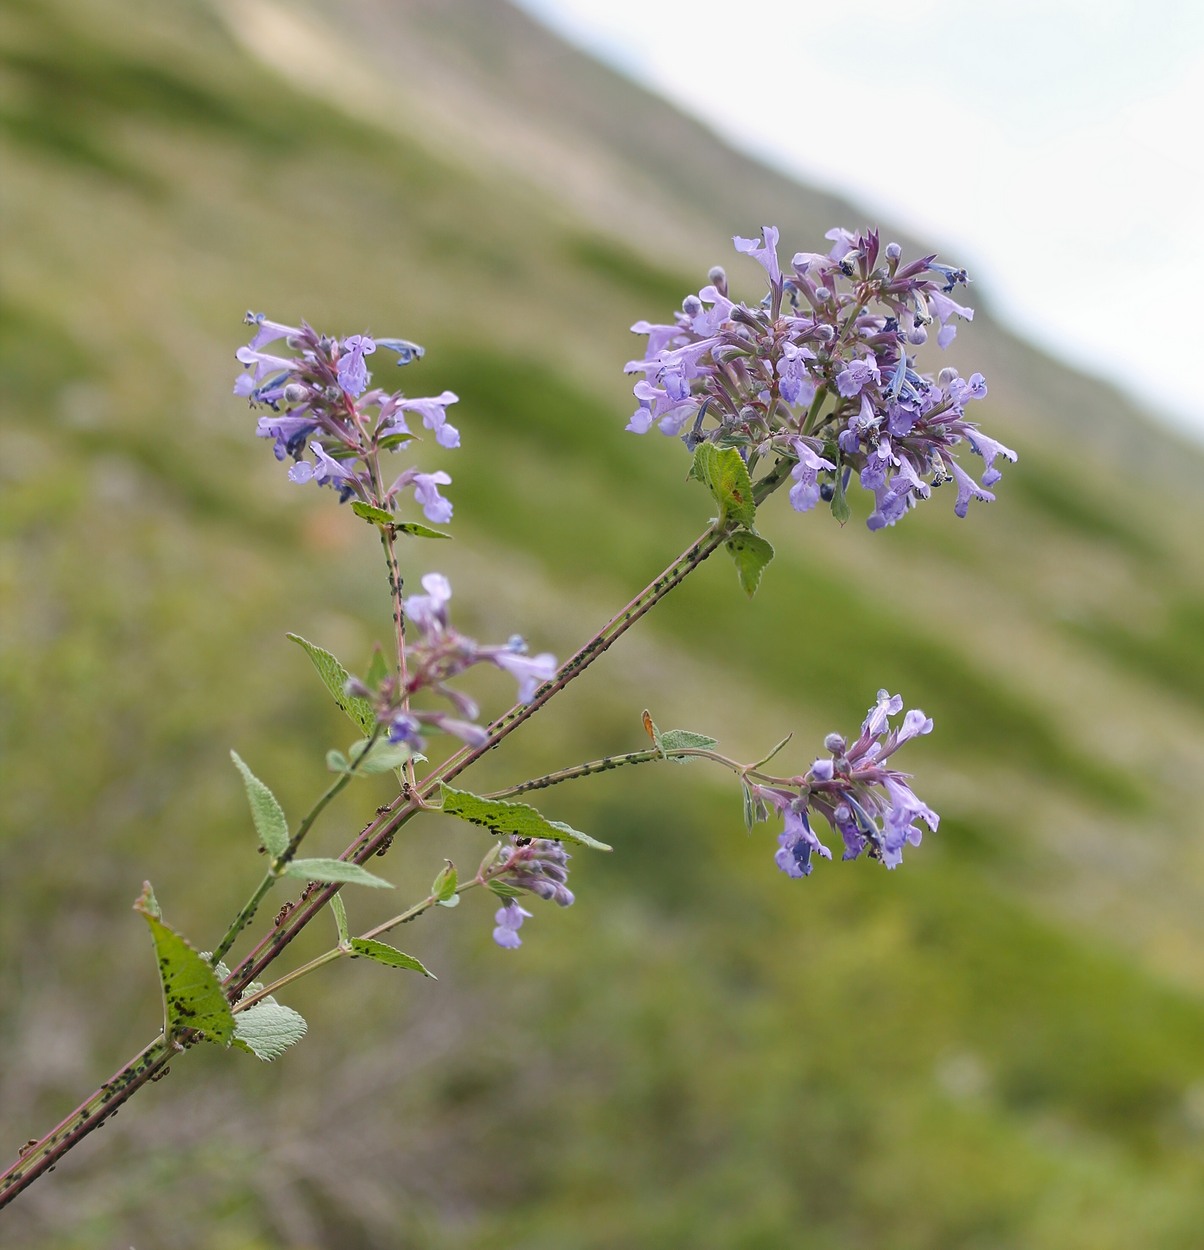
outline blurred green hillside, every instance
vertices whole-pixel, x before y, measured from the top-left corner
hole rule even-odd
[[[91,1250],[116,1246],[591,1250],[595,1248],[1195,1250],[1204,1242],[1204,861],[1198,789],[1204,766],[1202,459],[1116,395],[1007,335],[978,291],[954,361],[989,378],[984,427],[1020,452],[990,504],[958,522],[942,495],[884,534],[770,503],[760,525],[779,551],[751,605],[718,558],[469,778],[478,790],[643,743],[640,715],[714,734],[732,755],[753,760],[791,730],[790,765],[804,769],[829,730],[853,731],[881,685],[934,716],[937,731],[903,760],[943,825],[891,875],[872,863],[824,864],[804,883],[773,869],[774,828],[745,835],[735,788],[701,769],[641,769],[549,792],[543,809],[615,844],[615,855],[574,857],[574,908],[535,907],[518,954],[494,948],[484,899],[424,920],[398,940],[439,974],[438,984],[356,964],[294,987],[311,1035],[277,1065],[200,1049],[0,1216],[0,1245]],[[315,639],[357,668],[389,628],[383,568],[371,536],[328,493],[290,485],[231,390],[245,307],[332,332],[409,336],[429,352],[403,382],[416,395],[456,390],[463,449],[423,457],[453,474],[455,542],[413,550],[410,578],[437,566],[452,578],[462,628],[567,654],[701,531],[711,511],[674,441],[629,435],[631,322],[666,319],[716,262],[751,297],[760,272],[731,253],[730,236],[777,222],[788,256],[857,212],[756,166],[637,88],[588,62],[499,1],[308,4],[268,0],[7,0],[0,12],[0,597],[0,1123],[7,1155],[67,1112],[158,1028],[158,990],[145,929],[128,908],[149,876],[169,919],[202,946],[218,936],[259,876],[245,803],[227,752],[235,747],[295,815],[319,793],[322,755],[349,733],[285,631]],[[473,865],[484,842],[433,817],[413,824],[382,870],[423,893],[445,856]],[[356,791],[320,827],[314,853],[336,853],[389,792],[383,780]],[[390,905],[355,895],[352,917],[366,927]],[[481,684],[486,707],[505,707],[513,684]]]

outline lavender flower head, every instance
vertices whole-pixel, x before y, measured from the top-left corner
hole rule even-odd
[[[394,451],[417,438],[406,425],[405,413],[416,413],[443,449],[459,447],[459,431],[446,420],[446,409],[459,398],[446,389],[438,397],[414,399],[371,386],[366,358],[381,349],[394,353],[397,365],[406,365],[422,357],[423,348],[402,339],[379,339],[357,334],[341,340],[320,335],[305,323],[297,328],[268,320],[261,314],[248,313],[245,320],[256,328],[250,343],[235,354],[244,367],[233,392],[270,411],[258,419],[258,436],[272,439],[277,460],[292,460],[289,480],[333,486],[343,503],[351,498],[392,513],[403,491],[410,490],[429,521],[442,525],[452,517],[452,505],[438,490],[452,480],[443,470],[426,473],[407,467],[386,489],[380,470],[380,453]],[[285,355],[264,350],[283,339]]]
[[[845,860],[856,859],[863,851],[892,869],[900,865],[904,844],[919,845],[922,835],[921,823],[935,833],[940,818],[915,795],[908,783],[911,777],[888,766],[886,762],[908,739],[930,733],[934,723],[919,710],[909,710],[895,728],[889,721],[904,709],[901,696],[881,691],[863,723],[858,738],[850,745],[838,734],[829,735],[824,744],[831,757],[817,759],[806,775],[784,785],[749,786],[762,820],[770,807],[780,811],[785,822],[774,861],[782,871],[795,878],[811,875],[813,854],[830,860],[832,854],[812,830],[812,817],[819,816],[843,837]]]
[[[499,859],[491,873],[491,878],[512,890],[527,892],[566,908],[574,902],[574,896],[567,886],[567,863],[570,857],[559,842],[553,840],[512,837],[500,852]],[[514,897],[508,897],[495,915],[494,941],[503,948],[515,949],[522,944],[517,932],[524,920],[532,915],[518,904]]]
[[[406,744],[421,752],[425,746],[424,733],[430,731],[448,733],[477,748],[488,740],[487,730],[478,723],[479,707],[474,699],[447,683],[476,664],[487,663],[511,674],[517,682],[517,702],[530,702],[539,686],[553,679],[557,671],[556,657],[549,653],[527,656],[527,644],[517,634],[501,645],[482,645],[460,632],[450,623],[448,606],[453,592],[446,576],[432,572],[421,578],[424,593],[410,596],[403,601],[403,610],[410,627],[406,650],[407,674],[404,684],[396,673],[386,676],[378,687],[372,690],[356,678],[347,683],[347,693],[372,701],[378,721],[389,726],[389,742]],[[424,690],[450,702],[452,711],[411,708],[411,698]]]
[[[626,429],[644,434],[655,425],[663,434],[681,438],[691,450],[704,440],[739,449],[752,474],[760,462],[794,462],[791,504],[798,511],[810,510],[821,498],[837,504],[853,470],[876,502],[867,524],[872,531],[893,524],[936,486],[956,481],[955,513],[964,518],[971,499],[993,500],[989,487],[1001,478],[995,461],[1017,459],[1014,451],[980,433],[965,408],[988,393],[981,373],[964,379],[948,367],[935,378],[918,371],[915,349],[925,343],[933,326],[941,348],[953,341],[957,320],[972,320],[973,310],[955,302],[950,293],[968,280],[964,270],[937,263],[931,254],[903,265],[897,243],[880,249],[878,233],[833,229],[827,236],[833,243],[827,254],[799,252],[784,272],[777,256],[778,230],[765,226],[761,239],[734,238],[736,250],[761,264],[769,290],[756,307],[731,301],[723,269],[711,270],[709,285],[685,299],[672,324],[636,323],[631,330],[648,338],[644,358],[627,363],[627,372],[644,374],[634,389],[639,404]],[[954,450],[964,447],[982,458],[985,467],[979,483],[959,464]]]

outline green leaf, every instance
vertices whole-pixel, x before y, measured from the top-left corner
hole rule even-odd
[[[767,755],[752,766],[754,770],[761,769],[775,757],[792,739],[794,733],[790,733],[773,747]]]
[[[269,1062],[277,1058],[305,1035],[307,1028],[306,1020],[295,1010],[277,1003],[273,997],[269,996],[234,1015],[234,1045],[255,1055],[262,1061]]]
[[[708,736],[684,730],[672,730],[658,735],[657,742],[663,754],[672,762],[684,764],[692,762],[690,757],[670,757],[668,753],[676,750],[689,749],[711,750],[718,745],[717,740]]]
[[[264,849],[274,861],[286,850],[290,840],[287,821],[282,808],[269,788],[253,774],[236,752],[231,751],[231,758],[242,775],[254,824]]]
[[[734,560],[741,586],[751,599],[759,585],[764,570],[773,558],[775,550],[765,538],[743,529],[732,535],[725,544],[727,550]]]
[[[720,507],[719,521],[725,525],[733,521],[750,530],[755,522],[756,506],[752,484],[746,464],[737,450],[733,448],[720,449],[707,441],[697,446],[689,476],[701,481],[709,490]]]
[[[516,888],[496,879],[487,882],[488,889],[502,900],[507,900],[519,897],[522,892]]]
[[[393,884],[354,863],[330,858],[291,859],[280,875],[307,881],[313,880],[323,883],[343,883],[356,884],[378,888],[393,888]]]
[[[431,886],[431,896],[441,903],[445,903],[449,900],[457,897],[456,892],[458,881],[457,871],[452,861],[446,859],[444,869],[440,871]]]
[[[846,496],[843,466],[838,454],[834,462],[837,466],[834,476],[834,492],[830,506],[833,517],[843,526],[851,517],[851,509]]]
[[[335,917],[339,945],[344,948],[349,942],[349,929],[346,908],[341,893],[333,896],[330,900],[330,905]]]
[[[359,500],[351,502],[351,508],[354,513],[367,521],[380,525],[391,525],[395,522],[393,516],[390,512]]]
[[[397,533],[415,537],[433,539],[451,539],[453,535],[432,528],[421,523],[409,522],[402,522],[395,525],[395,529]]]
[[[377,446],[380,451],[389,451],[397,449],[412,440],[415,436],[405,432],[391,432],[378,440]]]
[[[134,907],[147,921],[154,943],[164,1001],[164,1034],[171,1040],[178,1040],[191,1029],[205,1040],[227,1046],[234,1035],[234,1019],[219,980],[211,964],[182,937],[161,920],[153,891],[148,881]]]
[[[550,821],[536,809],[526,804],[493,799],[485,799],[467,792],[460,791],[441,783],[442,812],[490,829],[493,834],[565,841],[608,852],[613,848],[560,822]]]
[[[768,818],[768,811],[763,801],[755,796],[747,784],[742,783],[743,799],[743,815],[747,831],[752,832],[756,824]]]
[[[391,967],[417,971],[431,979],[438,979],[420,961],[385,943],[369,939],[358,938],[351,940],[351,948],[354,953],[352,957],[363,956]]]
[[[384,736],[375,740],[363,739],[353,744],[349,749],[350,762],[348,766],[348,771],[354,765],[356,774],[370,775],[388,772],[401,767],[410,759],[420,758],[408,744],[390,744]]]
[[[370,733],[375,723],[375,714],[371,704],[367,699],[347,695],[343,690],[349,675],[337,659],[330,653],[295,634],[288,632],[287,637],[303,648],[309,656],[320,677],[337,704],[360,728],[363,733]]]
[[[364,683],[370,690],[378,690],[383,682],[390,674],[390,666],[384,655],[382,648],[378,643],[374,647],[365,675]]]
[[[329,771],[342,774],[350,771],[350,762],[342,752],[332,749],[327,752],[325,758],[326,767]]]

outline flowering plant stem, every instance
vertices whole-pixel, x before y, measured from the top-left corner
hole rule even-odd
[[[561,666],[555,678],[541,686],[529,702],[517,704],[489,726],[488,737],[480,746],[461,749],[417,784],[407,778],[399,796],[358,835],[339,858],[360,864],[387,850],[397,832],[437,794],[441,782],[450,782],[521,725],[580,674],[722,545],[735,526],[716,521]],[[0,1178],[0,1208],[7,1204],[124,1104],[140,1087],[164,1075],[172,1058],[186,1049],[186,1042],[158,1038],[126,1064],[45,1137],[33,1143]],[[341,887],[310,883],[290,912],[231,973],[223,984],[230,1002],[245,1008],[293,978],[284,977],[256,995],[240,999],[249,984],[281,955],[290,942],[310,923]],[[230,926],[214,953],[214,961],[227,953],[277,877],[269,872]],[[302,821],[283,858],[286,863],[319,814],[351,778],[349,773],[339,776]],[[787,480],[791,463],[785,460],[756,484],[758,504]],[[383,539],[388,560],[394,613],[400,617],[401,582],[391,542]],[[434,904],[429,898],[365,936],[373,936],[418,915]],[[339,947],[295,972],[297,977],[348,952]],[[456,891],[480,884],[476,879]]]

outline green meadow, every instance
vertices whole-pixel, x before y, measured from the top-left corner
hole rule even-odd
[[[717,555],[595,667],[463,780],[480,791],[646,743],[640,715],[714,736],[731,755],[753,761],[789,732],[788,767],[805,771],[831,730],[852,734],[882,686],[933,716],[936,731],[897,757],[943,823],[893,874],[870,862],[823,863],[803,882],[774,869],[775,824],[744,832],[738,786],[705,766],[635,768],[544,792],[542,810],[614,845],[614,855],[574,854],[571,910],[534,903],[518,953],[492,945],[492,905],[475,894],[395,935],[438,982],[360,962],[307,977],[282,997],[309,1019],[310,1035],[276,1064],[199,1047],[0,1215],[0,1244],[22,1248],[589,1250],[617,1247],[838,1250],[1198,1250],[1204,1227],[1204,631],[1203,454],[1148,419],[1137,404],[1009,335],[979,288],[950,358],[991,385],[975,416],[1021,458],[964,521],[944,491],[885,533],[867,532],[863,499],[847,525],[770,500],[758,522],[778,553],[751,603]],[[372,533],[328,492],[290,484],[232,386],[247,307],[331,333],[410,337],[428,350],[396,383],[415,396],[455,390],[462,449],[420,453],[453,476],[454,541],[406,546],[406,577],[447,573],[456,621],[470,635],[569,654],[704,529],[712,510],[677,441],[627,433],[635,320],[664,321],[719,262],[738,296],[754,297],[761,274],[729,241],[776,222],[786,254],[819,248],[826,228],[865,224],[857,210],[762,168],[493,0],[451,5],[8,0],[0,13],[0,1141],[7,1156],[48,1129],[157,1031],[161,1013],[153,953],[133,902],[149,877],[169,921],[203,949],[217,940],[261,873],[232,747],[298,817],[325,786],[324,753],[355,736],[285,632],[309,637],[359,671],[390,628],[383,562]],[[446,857],[474,869],[486,837],[431,813],[412,823],[378,869],[399,889],[346,894],[363,928],[422,896]],[[311,854],[337,854],[391,792],[379,777],[360,784],[321,820]],[[514,686],[497,673],[472,685],[490,712],[508,707]],[[330,945],[333,923],[297,943],[296,963]],[[1055,275],[1029,259],[1034,281],[1074,282],[1075,256]],[[911,255],[941,241],[900,238]]]

